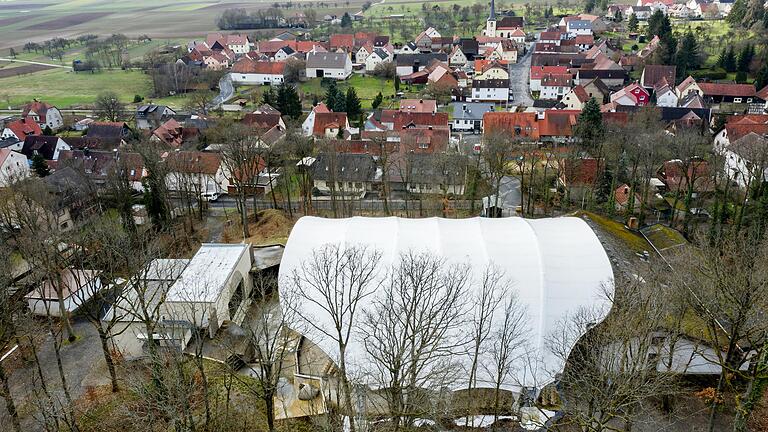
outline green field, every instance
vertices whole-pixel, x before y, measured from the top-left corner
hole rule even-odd
[[[4,105],[7,99],[12,106],[17,106],[36,98],[44,100],[60,107],[67,107],[91,104],[99,93],[106,91],[114,91],[125,102],[131,102],[135,94],[148,95],[151,90],[148,77],[140,71],[104,71],[92,74],[88,73],[76,73],[61,69],[52,69],[31,74],[0,79],[0,100]]]

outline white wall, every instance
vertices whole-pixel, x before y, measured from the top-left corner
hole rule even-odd
[[[254,85],[271,84],[280,85],[283,81],[283,75],[271,74],[256,74],[230,73],[233,82],[243,84],[250,84]]]
[[[480,101],[503,102],[507,102],[509,98],[509,88],[472,88],[472,101]]]
[[[23,154],[12,151],[0,167],[0,187],[7,187],[12,180],[28,176],[29,172],[29,163],[27,158]]]

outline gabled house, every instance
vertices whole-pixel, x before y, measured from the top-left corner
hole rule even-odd
[[[526,138],[532,141],[539,141],[539,130],[537,122],[537,114],[532,112],[501,112],[495,111],[485,113],[483,119],[483,135],[493,135],[498,134],[511,137],[522,138]]]
[[[689,75],[686,79],[685,79],[675,88],[675,92],[679,99],[682,99],[692,93],[696,93],[700,96],[703,96],[703,92],[693,77]]]
[[[589,20],[583,20],[577,19],[579,20],[569,20],[566,24],[566,31],[570,37],[574,38],[578,36],[589,36],[593,35],[592,24]]]
[[[403,77],[422,70],[430,66],[434,61],[447,62],[448,56],[444,53],[420,53],[418,54],[400,54],[395,58],[396,66],[396,72],[398,76]]]
[[[348,132],[350,128],[346,113],[328,112],[316,112],[314,120],[312,135],[317,138],[335,138],[340,137],[349,138]]]
[[[437,104],[436,100],[426,99],[401,99],[399,103],[399,111],[403,112],[422,113],[437,113]]]
[[[561,102],[565,107],[565,109],[572,110],[579,110],[583,109],[584,104],[590,99],[590,97],[583,86],[577,85],[570,90],[562,99]]]
[[[531,66],[529,77],[530,89],[532,92],[537,91],[541,92],[541,82],[543,77],[548,75],[555,74],[568,74],[568,67],[564,66]]]
[[[463,66],[468,63],[468,59],[464,52],[459,44],[453,46],[451,53],[448,56],[448,63],[451,67],[458,66]]]
[[[509,72],[507,65],[499,61],[479,60],[475,60],[474,64],[475,68],[475,75],[473,79],[474,81],[481,80],[486,80],[490,79],[497,80],[510,79]]]
[[[560,164],[558,179],[558,185],[565,189],[566,193],[566,198],[572,201],[577,202],[581,201],[592,194],[598,178],[600,165],[598,159],[589,157],[583,157],[574,159],[564,158]]]
[[[311,167],[312,179],[316,190],[325,195],[359,195],[373,191],[375,182],[380,181],[380,173],[377,174],[376,163],[372,155],[368,154],[338,153],[327,153],[323,152],[318,155]]]
[[[125,140],[131,135],[132,131],[126,122],[93,122],[89,127],[87,131],[86,136],[89,140],[94,139],[99,141],[99,148],[103,150],[109,150],[125,144]]]
[[[622,86],[628,77],[628,71],[621,69],[596,70],[582,69],[578,69],[576,76],[576,83],[583,85],[595,79],[600,79],[607,87],[612,88]]]
[[[172,148],[179,148],[183,145],[184,137],[183,128],[181,124],[174,119],[170,119],[151,132],[153,133],[150,137],[150,141],[163,143]]]
[[[367,56],[365,60],[365,70],[368,72],[373,72],[379,64],[393,61],[393,56],[386,50],[382,48],[375,48],[372,53]]]
[[[752,183],[757,177],[763,180],[768,180],[768,140],[764,135],[753,132],[749,132],[743,136],[731,142],[731,144],[721,152],[724,160],[725,167],[725,173],[742,188],[746,187]]]
[[[166,180],[166,185],[169,191],[192,193],[195,198],[204,194],[219,194],[227,192],[229,184],[229,176],[219,154],[214,152],[184,151],[177,150],[164,153],[163,158],[167,169]]]
[[[242,58],[233,65],[230,75],[233,82],[244,84],[263,84],[278,85],[284,83],[284,76],[285,62],[279,61],[256,61],[246,58]]]
[[[26,156],[20,153],[7,148],[0,148],[0,188],[8,187],[15,180],[24,178],[29,175],[29,162]]]
[[[31,161],[36,155],[42,156],[45,160],[50,161],[58,160],[61,151],[70,150],[71,148],[62,138],[55,136],[29,136],[24,140],[24,144],[21,153]]]
[[[471,102],[482,102],[505,103],[509,101],[510,92],[509,85],[509,79],[486,79],[482,80],[473,80],[471,92]]]
[[[610,102],[616,105],[641,106],[647,106],[650,101],[650,95],[648,91],[637,83],[633,83],[610,95]]]
[[[711,83],[698,83],[698,86],[701,90],[703,99],[709,103],[756,103],[758,100],[754,84]]]
[[[615,210],[623,212],[632,209],[637,212],[642,207],[642,198],[639,193],[633,191],[629,185],[623,184],[614,191]]]
[[[0,139],[14,138],[20,141],[24,141],[27,136],[42,135],[42,130],[38,124],[30,118],[31,119],[20,119],[6,124],[0,136]]]
[[[355,62],[359,64],[364,64],[367,57],[373,52],[374,48],[373,44],[368,44],[361,47],[356,51],[355,56]]]
[[[420,51],[431,52],[432,50],[433,40],[441,38],[441,34],[433,27],[430,27],[420,33],[414,40],[414,42]]]
[[[676,107],[679,101],[677,96],[672,86],[667,82],[666,78],[662,78],[661,80],[657,82],[654,88],[654,94],[656,101],[656,106],[667,107]]]
[[[452,131],[461,132],[481,133],[483,129],[483,117],[485,113],[494,111],[494,104],[489,103],[455,102],[451,104],[453,110],[453,114],[450,125]]]
[[[648,90],[653,89],[660,81],[665,80],[666,85],[674,85],[676,73],[676,66],[672,65],[646,65],[643,70],[641,77],[640,84]]]
[[[59,109],[54,106],[47,103],[36,100],[24,106],[22,113],[22,119],[30,119],[39,125],[42,130],[48,127],[54,131],[58,130],[64,125],[62,115]]]
[[[307,54],[306,67],[306,78],[312,78],[316,77],[321,78],[331,78],[339,80],[345,80],[352,74],[352,62],[348,54],[344,52],[340,53],[330,53],[332,52],[323,53],[311,52]]]
[[[540,99],[550,99],[559,100],[570,91],[572,76],[571,74],[547,74],[541,78],[541,84]]]
[[[332,111],[323,103],[321,102],[314,106],[302,124],[302,134],[305,136],[312,136],[313,134],[316,115],[320,113],[328,113]]]
[[[289,46],[284,46],[277,51],[274,56],[274,61],[279,62],[283,62],[291,58],[303,59],[304,56]]]
[[[85,150],[74,150],[62,151],[59,158],[57,171],[68,167],[76,170],[90,180],[90,182],[98,187],[106,185],[111,175],[119,173],[126,178],[134,191],[142,192],[144,188],[142,180],[149,174],[144,165],[144,158],[138,153],[117,151]]]
[[[135,115],[136,127],[139,129],[150,129],[158,127],[159,125],[176,115],[175,111],[169,107],[163,105],[145,104],[137,107]]]

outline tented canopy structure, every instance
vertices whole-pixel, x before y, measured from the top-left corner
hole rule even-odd
[[[613,272],[607,254],[592,229],[581,219],[572,217],[541,219],[508,218],[492,219],[485,218],[451,219],[432,218],[420,219],[355,217],[346,219],[328,219],[304,216],[295,224],[287,243],[280,267],[280,289],[291,289],[291,275],[309,261],[315,251],[331,243],[345,247],[362,245],[380,252],[382,272],[397,261],[400,255],[407,252],[428,252],[443,258],[449,264],[469,265],[474,278],[480,277],[490,263],[500,269],[512,282],[512,288],[527,311],[525,338],[532,354],[529,365],[504,383],[503,388],[516,391],[522,386],[540,388],[553,380],[564,366],[562,358],[552,354],[547,342],[563,320],[584,308],[596,311],[594,324],[604,319],[611,307],[604,293],[613,290]],[[301,300],[302,318],[330,331],[334,328],[330,318],[309,299]],[[364,367],[369,361],[361,335],[353,331],[352,340],[347,350],[347,356],[355,365]],[[338,348],[335,341],[315,335],[309,337],[333,359],[338,358]],[[363,308],[371,308],[378,292],[364,299]],[[491,387],[491,380],[480,375],[477,387]],[[455,389],[466,388],[466,382],[454,382]],[[578,336],[584,333],[584,328],[574,332]],[[568,343],[569,350],[576,341],[571,339]]]

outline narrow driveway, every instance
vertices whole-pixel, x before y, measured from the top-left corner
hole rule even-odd
[[[502,210],[502,217],[515,216],[517,215],[517,210],[522,204],[521,182],[518,177],[504,176],[501,181],[499,191],[498,207]],[[491,195],[482,199],[485,203],[490,206],[496,205],[495,195]]]
[[[210,104],[210,109],[215,109],[234,96],[234,87],[229,73],[222,77],[219,83],[220,94],[213,99]]]
[[[34,61],[19,60],[10,58],[4,58],[0,57],[0,61],[3,61],[30,64],[46,66],[71,70],[72,68],[71,66],[67,66],[49,63],[40,62]]]
[[[532,106],[534,101],[531,97],[529,89],[529,75],[530,71],[533,45],[531,44],[528,48],[527,53],[521,58],[519,58],[517,63],[509,64],[510,86],[510,91],[514,97],[512,104],[518,106],[520,105],[528,107]]]

